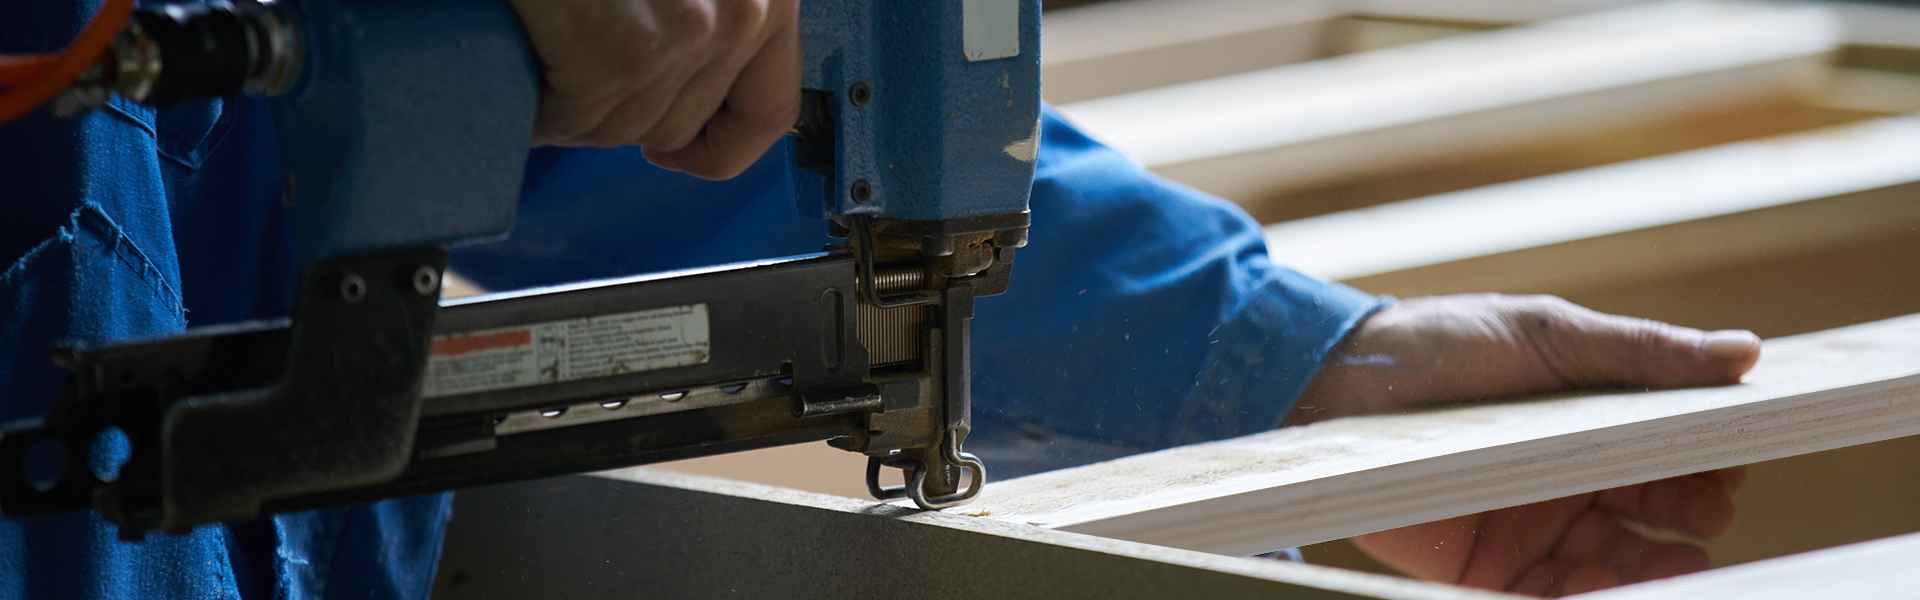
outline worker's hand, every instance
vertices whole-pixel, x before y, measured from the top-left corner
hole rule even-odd
[[[1705,570],[1711,566],[1706,551],[1690,543],[1652,541],[1621,524],[1626,522],[1706,540],[1725,534],[1735,513],[1730,498],[1746,477],[1742,466],[1420,524],[1351,538],[1357,546],[1380,561],[1421,579],[1532,595],[1561,596]]]
[[[1319,376],[1309,385],[1288,423],[1297,425],[1335,417],[1392,412],[1426,405],[1495,399],[1573,389],[1664,388],[1735,383],[1759,359],[1759,339],[1751,332],[1735,330],[1707,332],[1648,320],[1602,314],[1551,296],[1511,296],[1479,294],[1408,299],[1372,315],[1340,344]]]
[[[800,48],[797,0],[512,0],[543,68],[544,80],[534,140],[535,145],[643,146],[645,156],[658,166],[707,178],[727,178],[741,173],[797,122],[800,92]]]
[[[1429,404],[1474,401],[1574,389],[1611,388],[1658,388],[1735,383],[1759,359],[1759,339],[1748,331],[1705,332],[1652,321],[1600,314],[1552,297],[1473,295],[1410,299],[1372,316],[1341,344],[1321,375],[1310,385],[1290,421],[1296,424],[1340,416],[1389,412]],[[1625,521],[1703,539],[1723,534],[1733,518],[1731,498],[1745,471],[1729,469],[1494,511],[1356,537],[1356,545],[1383,562],[1421,578],[1540,595],[1568,594],[1701,570],[1709,566],[1705,552],[1690,544],[1653,542],[1622,525]]]

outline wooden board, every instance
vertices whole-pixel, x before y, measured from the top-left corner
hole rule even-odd
[[[1920,12],[1898,3],[1845,2],[1832,4],[1833,8],[1842,20],[1846,38],[1849,43],[1871,46],[1912,48],[1920,44],[1920,39],[1915,38],[1915,33],[1920,31]]]
[[[1459,191],[1721,145],[1815,130],[1894,114],[1862,109],[1861,105],[1891,106],[1879,92],[1856,94],[1858,102],[1845,106],[1827,104],[1840,85],[1830,85],[1820,104],[1810,104],[1803,99],[1780,96],[1762,96],[1612,128],[1495,149],[1434,156],[1427,160],[1354,174],[1345,179],[1300,188],[1284,186],[1260,197],[1239,200],[1239,205],[1261,223],[1276,223]],[[1860,69],[1869,79],[1885,73]],[[1920,111],[1920,91],[1912,101]]]
[[[1916,561],[1920,561],[1920,533],[1901,536],[1816,551],[1575,596],[1583,600],[1696,600],[1702,598],[1738,598],[1742,600],[1800,600],[1816,598],[1910,598],[1920,593],[1920,569],[1915,568]]]
[[[1840,45],[1841,28],[1832,13],[1815,7],[1736,3],[1661,3],[1193,82],[1065,105],[1060,110],[1095,136],[1132,155],[1162,175],[1236,201],[1249,202],[1289,189],[1306,189],[1366,173],[1652,122],[1719,106],[1771,97],[1789,98],[1816,95],[1828,73],[1827,55]]]
[[[1492,600],[1515,597],[1411,580],[1280,561],[1231,558],[1111,540],[965,516],[958,511],[930,512],[752,484],[642,468],[462,490],[457,496],[432,594],[440,599],[755,598],[1023,599],[1092,598],[1112,599],[1217,598]]]
[[[1635,125],[1740,102],[1815,95],[1826,76],[1826,55],[1836,48],[1839,32],[1833,16],[1816,8],[1783,8],[1761,4],[1662,4],[1566,19],[1247,73],[1061,106],[1071,120],[1163,175],[1238,202],[1251,202],[1290,188],[1310,188],[1393,167],[1403,167]]]
[[[1042,50],[1042,93],[1050,103],[1066,103],[1320,58],[1326,23],[1343,12],[1335,0],[1275,1],[1267,0],[1127,0],[1046,13],[1043,19]]]
[[[1613,287],[1563,294],[1570,300],[1593,309],[1707,329],[1746,328],[1768,338],[1829,329],[1920,312],[1920,252],[1920,230],[1882,238],[1871,238],[1832,249],[1718,265],[1709,269],[1620,282]],[[1746,486],[1734,497],[1735,521],[1727,535],[1702,543],[1714,565],[1729,565],[1920,531],[1920,466],[1920,435],[1750,464]],[[1396,573],[1361,553],[1344,539],[1303,547],[1308,562],[1387,573]],[[1516,293],[1554,290],[1505,288]]]
[[[1721,90],[1707,102],[1692,102],[1685,94],[1628,92],[1640,105],[1624,103],[1625,96],[1595,100],[1599,105],[1563,107],[1559,118],[1528,117],[1532,104],[1501,107],[1491,112],[1521,111],[1521,120],[1438,118],[1436,128],[1453,121],[1460,126],[1441,133],[1397,127],[1388,132],[1360,131],[1331,140],[1304,140],[1306,164],[1293,160],[1253,162],[1189,177],[1161,168],[1185,183],[1228,195],[1264,224],[1644,157],[1920,109],[1920,52],[1912,52],[1920,27],[1920,11],[1897,6],[1810,3],[1827,16],[1828,29],[1837,36],[1837,52],[1820,58],[1822,73],[1785,89],[1732,90],[1733,76],[1689,77],[1661,84]],[[1184,13],[1160,0],[1129,0],[1049,14],[1049,35],[1071,50],[1060,62],[1068,67],[1089,60],[1113,60],[1101,75],[1087,78],[1107,86],[1143,78],[1161,78],[1159,85],[1221,77],[1183,87],[1208,88],[1245,77],[1256,58],[1283,56],[1275,65],[1300,63],[1312,58],[1305,45],[1317,42],[1322,57],[1434,35],[1455,36],[1480,28],[1630,3],[1542,2],[1534,10],[1502,0],[1456,3],[1415,0],[1253,4],[1245,8],[1224,0],[1216,7],[1203,0]],[[1286,37],[1276,33],[1257,38],[1268,45],[1295,38],[1296,51],[1220,51],[1219,60],[1201,61],[1185,58],[1209,31],[1219,31],[1223,40],[1235,39],[1242,27],[1258,28],[1282,6],[1293,7],[1295,22],[1308,23],[1319,14],[1340,14]],[[1497,35],[1478,35],[1368,56],[1420,53],[1457,44],[1485,44]],[[1189,114],[1189,106],[1168,103],[1147,108],[1152,118],[1121,117],[1116,121],[1142,123]],[[1548,37],[1600,19],[1580,17],[1553,22],[1563,28],[1528,27]],[[1862,51],[1884,54],[1886,50],[1906,51],[1896,64],[1859,60]],[[1640,6],[1620,14],[1648,13],[1671,6]],[[1301,70],[1342,61],[1316,61],[1289,69]],[[1612,125],[1573,127],[1589,120],[1612,120]],[[1284,99],[1296,94],[1277,85],[1273,96]],[[1510,91],[1501,85],[1484,88],[1492,96]],[[1302,115],[1299,121],[1323,120],[1324,115]],[[1181,63],[1179,68],[1161,69],[1166,61]],[[1627,64],[1637,60],[1628,53],[1619,55]],[[1049,97],[1063,88],[1049,83]],[[1494,60],[1515,60],[1496,51]]]
[[[1043,93],[1048,101],[1061,104],[1284,65],[1420,39],[1565,16],[1631,4],[1645,0],[1293,0],[1120,0],[1046,13],[1042,39]],[[1429,32],[1414,32],[1395,24],[1429,28]]]
[[[1585,289],[1605,289],[1630,280],[1696,271],[1712,265],[1805,253],[1920,226],[1920,143],[1920,117],[1892,117],[1801,134],[1738,143],[1269,225],[1265,233],[1273,260],[1319,277],[1344,281],[1375,293],[1418,294],[1519,290],[1571,293]]]
[[[992,518],[1113,538],[1230,555],[1248,555],[1494,509],[1724,467],[1871,442],[1920,433],[1920,315],[1767,342],[1762,359],[1743,384],[1724,387],[1567,397],[1412,414],[1343,419],[1224,441],[1180,448],[992,484],[976,506]]]

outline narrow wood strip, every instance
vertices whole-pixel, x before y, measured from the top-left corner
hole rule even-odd
[[[1712,264],[1805,252],[1920,226],[1920,202],[1912,202],[1920,175],[1920,117],[1891,117],[1805,133],[1708,148],[1274,224],[1266,228],[1269,251],[1275,261],[1323,278],[1347,281],[1375,293],[1540,290],[1564,293],[1582,287],[1600,287],[1623,280],[1698,269]]]
[[[1833,4],[1833,8],[1840,17],[1844,27],[1844,36],[1849,43],[1874,46],[1911,48],[1920,42],[1915,33],[1920,32],[1920,12],[1911,7],[1892,4],[1846,2]]]
[[[1768,341],[1762,359],[1743,384],[1723,387],[1565,397],[1421,413],[1336,420],[1214,443],[1184,447],[989,485],[978,505],[994,518],[1125,540],[1231,555],[1247,555],[1635,483],[1920,433],[1920,315]]]
[[[1043,93],[1050,102],[1068,103],[1323,58],[1334,50],[1329,39],[1335,21],[1349,15],[1501,25],[1523,23],[1624,6],[1645,0],[1287,0],[1118,0],[1047,12],[1042,40]]]
[[[1119,0],[1047,13],[1042,38],[1042,93],[1050,103],[1067,103],[1320,58],[1326,24],[1343,12],[1337,0],[1274,1],[1268,0]]]
[[[457,496],[433,590],[436,599],[514,598],[621,599],[639,597],[684,599],[723,598],[1054,599],[1058,598],[1149,599],[1194,597],[1248,599],[1274,598],[1444,600],[1495,600],[1514,597],[1412,580],[1295,563],[1225,557],[1060,532],[949,513],[930,512],[755,484],[641,468],[462,490]]]
[[[1742,600],[1801,600],[1815,598],[1892,598],[1913,597],[1920,588],[1920,569],[1915,569],[1915,562],[1920,559],[1920,532],[1765,560],[1576,596],[1583,600],[1696,600],[1702,598],[1738,598]]]
[[[1236,201],[1249,202],[1285,190],[1309,187],[1387,168],[1421,164],[1447,157],[1494,151],[1667,118],[1718,105],[1773,95],[1809,95],[1820,88],[1827,69],[1824,56],[1839,44],[1840,29],[1832,14],[1817,7],[1704,2],[1652,4],[1276,68],[1075,103],[1060,110],[1095,136],[1132,155],[1162,175]]]
[[[1347,0],[1346,7],[1350,12],[1357,14],[1428,18],[1438,20],[1521,23],[1551,19],[1624,7],[1649,2],[1647,0]]]

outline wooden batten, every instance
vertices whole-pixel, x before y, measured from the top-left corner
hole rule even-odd
[[[1325,23],[1341,14],[1336,0],[1318,0],[1275,2],[1268,0],[1123,0],[1047,13],[1042,38],[1042,93],[1049,102],[1061,104],[1320,58]]]
[[[1920,587],[1920,569],[1913,568],[1915,558],[1920,555],[1920,534],[1908,534],[1888,538],[1815,551],[1576,596],[1583,600],[1694,600],[1702,598],[1738,598],[1742,600],[1799,600],[1811,598],[1890,598],[1911,597]]]
[[[1488,29],[1618,7],[1646,0],[1477,0],[1457,3],[1420,0],[1118,0],[1048,12],[1043,25],[1043,93],[1050,102],[1063,104],[1317,59],[1381,45],[1369,29],[1351,27],[1354,20],[1432,27],[1431,33],[1389,25],[1387,35],[1399,41]]]
[[[1737,262],[1813,252],[1920,226],[1920,152],[1920,117],[1892,117],[1805,133],[1721,146],[1269,225],[1268,248],[1275,261],[1323,278],[1342,280],[1378,294],[1429,294],[1488,291],[1519,291],[1567,294]]]
[[[966,516],[963,511],[929,512],[755,484],[641,468],[469,489],[457,495],[433,589],[435,599],[533,598],[624,599],[638,596],[681,599],[732,598],[1046,599],[1086,597],[1145,600],[1197,596],[1225,599],[1286,598],[1432,600],[1499,600],[1519,597],[1420,581],[1282,561],[1240,559],[1098,538]]]
[[[1348,180],[1365,173],[1404,168],[1642,124],[1768,97],[1796,98],[1815,94],[1828,75],[1827,58],[1840,44],[1841,29],[1832,13],[1816,7],[1703,2],[1653,4],[1252,72],[1069,104],[1061,111],[1097,137],[1134,156],[1160,174],[1244,204],[1284,192]]]
[[[1871,442],[1920,433],[1920,315],[1767,342],[1760,362],[1741,385],[1677,390],[1567,396],[1535,401],[1336,420],[1208,444],[1184,447],[1002,482],[988,488],[978,506],[996,519],[1132,541],[1231,555],[1247,555],[1702,471]]]

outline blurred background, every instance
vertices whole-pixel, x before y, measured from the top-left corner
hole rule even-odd
[[[1409,296],[1465,292],[1553,293],[1595,309],[1707,329],[1742,328],[1773,338],[1920,312],[1920,116],[1920,40],[1920,5],[1815,2],[1567,0],[1047,0],[1043,40],[1043,95],[1073,121],[1166,177],[1235,201],[1264,224],[1275,261],[1378,294]],[[1717,565],[1732,564],[1920,530],[1920,439],[1908,438],[1752,465],[1732,534],[1707,545]],[[670,463],[672,468],[860,497],[863,458],[819,444]],[[1304,549],[1310,562],[1390,573],[1341,540]]]

